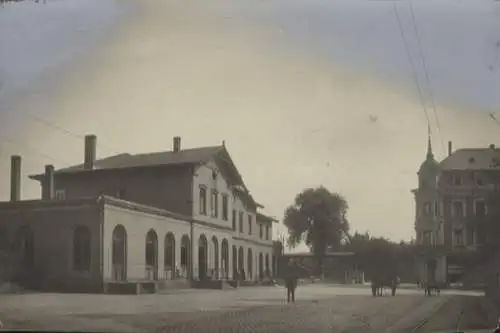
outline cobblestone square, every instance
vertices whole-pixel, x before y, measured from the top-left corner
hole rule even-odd
[[[285,290],[281,287],[256,287],[225,291],[211,290],[193,290],[181,291],[170,294],[161,294],[130,296],[110,295],[43,294],[3,295],[0,301],[0,317],[6,328],[58,329],[95,330],[114,332],[252,332],[258,333],[271,332],[301,332],[311,329],[317,332],[404,332],[440,308],[447,302],[457,297],[453,292],[444,292],[441,297],[424,297],[422,293],[411,289],[401,290],[396,297],[372,297],[368,288],[320,285],[300,286],[295,304],[285,304]]]

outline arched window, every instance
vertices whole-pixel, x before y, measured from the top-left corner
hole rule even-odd
[[[150,280],[158,280],[158,238],[156,232],[151,228],[146,235],[145,250],[146,277]]]
[[[122,281],[127,279],[127,234],[126,230],[123,225],[118,225],[113,229],[112,240],[112,276],[114,280]]]
[[[91,264],[91,237],[89,227],[79,226],[74,230],[73,241],[73,266],[74,270],[81,271],[89,271]]]
[[[251,279],[253,278],[253,253],[251,248],[249,248],[247,254],[247,270],[248,268],[247,275],[250,280]]]
[[[174,279],[175,277],[176,262],[175,261],[175,236],[170,232],[165,235],[164,250],[164,266],[165,272],[167,279]]]

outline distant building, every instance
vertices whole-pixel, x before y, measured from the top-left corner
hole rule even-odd
[[[151,282],[149,286],[188,285],[194,281],[215,281],[232,280],[238,271],[244,270],[246,280],[254,281],[267,274],[272,274],[272,225],[276,220],[259,212],[262,206],[254,200],[224,145],[181,150],[181,137],[174,137],[172,151],[137,155],[123,154],[96,160],[96,136],[90,135],[85,137],[84,164],[55,171],[52,165],[46,165],[45,173],[29,177],[41,183],[41,200],[21,200],[21,157],[13,156],[11,160],[11,202],[0,202],[0,232],[5,240],[13,244],[13,279],[27,287],[45,290],[59,290],[101,292],[118,286],[136,288],[140,283]]]
[[[416,205],[415,220],[416,242],[417,246],[420,250],[417,260],[417,275],[421,282],[428,279],[449,283],[461,281],[464,277],[466,267],[471,265],[470,260],[478,248],[486,241],[487,233],[484,227],[494,208],[491,204],[491,198],[496,192],[500,178],[500,150],[491,145],[485,148],[468,148],[452,151],[451,141],[448,146],[448,156],[440,162],[436,162],[432,149],[431,140],[429,136],[426,160],[421,164],[418,174],[418,188],[413,190]]]

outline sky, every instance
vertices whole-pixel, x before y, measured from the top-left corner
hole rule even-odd
[[[265,212],[281,219],[285,208],[302,189],[322,185],[345,196],[350,207],[348,216],[352,229],[396,240],[409,240],[414,234],[414,203],[410,190],[416,186],[418,167],[425,157],[427,140],[427,115],[431,124],[433,146],[437,159],[443,159],[449,139],[455,147],[484,147],[499,141],[500,127],[487,115],[500,109],[500,3],[489,0],[422,0],[418,1],[346,0],[213,0],[204,2],[163,0],[47,0],[47,4],[21,3],[0,7],[0,199],[8,200],[10,154],[23,155],[23,198],[39,197],[40,187],[25,176],[42,171],[44,164],[53,164],[58,168],[82,162],[84,134],[97,134],[99,157],[124,152],[134,153],[172,149],[172,136],[181,136],[184,148],[225,143],[253,196],[266,207]],[[275,236],[285,228],[278,227]]]

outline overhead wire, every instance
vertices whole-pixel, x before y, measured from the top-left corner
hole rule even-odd
[[[409,0],[409,4],[411,17],[418,48],[420,57],[422,62],[423,69],[428,91],[429,93],[431,107],[435,119],[441,146],[442,152],[444,155],[445,147],[441,131],[441,127],[438,115],[436,108],[435,100],[430,78],[429,76],[427,64],[422,45],[414,8],[412,0]]]
[[[414,80],[420,102],[422,106],[422,109],[426,118],[428,127],[432,126],[431,125],[431,121],[428,114],[421,86],[418,77],[416,68],[412,58],[408,43],[405,35],[404,30],[397,6],[396,2],[393,7],[395,15],[397,20],[400,33],[408,59],[412,72],[412,76]]]
[[[45,158],[56,162],[60,162],[60,160],[42,152],[30,146],[8,138],[1,134],[0,139],[1,141],[6,142],[12,145],[21,147],[23,150],[23,148],[34,153],[35,154]]]
[[[84,139],[86,135],[79,134],[65,128],[51,121],[49,121],[40,117],[27,112],[22,113],[22,114],[28,117],[33,119],[38,122],[43,124],[48,127],[50,127],[61,132],[79,139]],[[116,150],[106,145],[102,145],[105,149],[109,150],[111,153],[115,154],[119,154]]]
[[[500,39],[497,39],[497,40],[494,46],[494,50],[495,54],[493,58],[493,65],[490,65],[489,68],[493,73],[494,75],[497,71],[497,65],[500,65],[499,61],[500,51]],[[488,116],[498,125],[500,126],[500,120],[496,117],[494,112],[488,112]],[[493,9],[494,12],[497,17],[500,12],[495,10],[497,4],[493,3]],[[494,1],[498,1],[500,0],[496,0]]]

